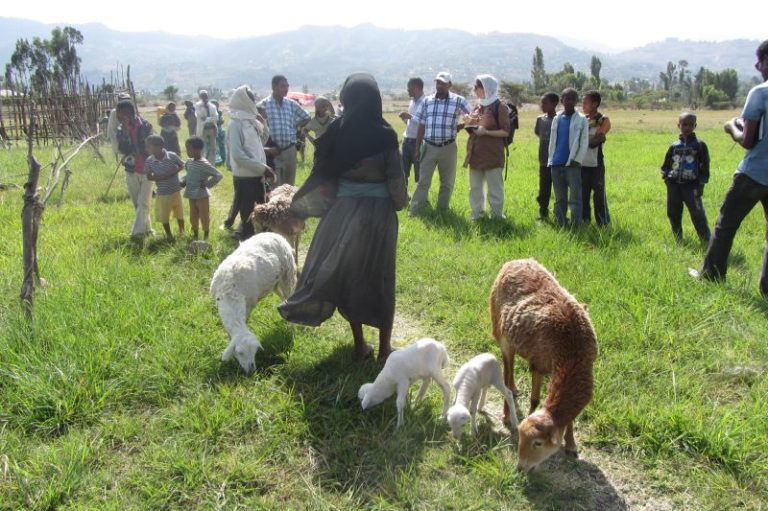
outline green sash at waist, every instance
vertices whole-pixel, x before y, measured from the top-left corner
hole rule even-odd
[[[338,184],[337,197],[347,197],[358,198],[362,197],[379,198],[389,198],[390,194],[386,182],[376,183],[361,183],[343,179],[339,179]]]

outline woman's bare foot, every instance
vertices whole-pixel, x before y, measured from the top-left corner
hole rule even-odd
[[[357,361],[363,361],[369,359],[373,356],[374,350],[373,346],[366,343],[361,346],[355,346],[353,358]]]
[[[362,361],[372,357],[374,350],[373,346],[365,342],[363,333],[362,324],[358,323],[350,323],[353,334],[354,346],[354,353],[353,358],[358,361]]]
[[[396,351],[391,345],[391,335],[392,331],[391,327],[389,328],[383,328],[379,330],[379,348],[378,361],[385,361],[389,356],[392,352]]]

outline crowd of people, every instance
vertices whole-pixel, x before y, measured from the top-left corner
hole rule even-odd
[[[380,328],[379,353],[384,358],[391,351],[390,340],[394,309],[394,283],[398,222],[396,211],[408,207],[409,217],[423,213],[436,169],[440,180],[436,209],[450,207],[458,162],[457,133],[463,129],[469,132],[464,166],[469,168],[471,219],[504,218],[504,175],[506,148],[514,132],[512,108],[499,98],[499,81],[489,74],[478,75],[474,82],[475,105],[452,91],[452,76],[446,71],[435,75],[435,94],[426,95],[422,78],[408,80],[409,106],[398,117],[406,124],[401,143],[393,127],[383,118],[381,97],[375,78],[364,73],[348,76],[340,95],[340,116],[325,97],[316,100],[314,118],[287,95],[290,83],[282,74],[272,78],[272,94],[258,102],[247,85],[236,89],[229,102],[229,123],[226,130],[220,109],[203,90],[197,103],[186,102],[185,116],[192,137],[184,143],[189,160],[182,162],[177,132],[182,123],[171,104],[160,120],[161,136],[152,136],[152,126],[139,116],[130,100],[121,99],[110,122],[117,126],[115,148],[123,157],[127,183],[136,213],[132,235],[143,236],[152,232],[149,212],[153,185],[157,183],[156,214],[170,238],[170,215],[177,219],[180,234],[184,232],[183,207],[179,194],[182,186],[189,205],[193,235],[198,238],[200,221],[205,239],[209,234],[208,190],[222,178],[215,166],[218,158],[233,172],[234,199],[223,227],[232,230],[238,215],[241,225],[233,235],[242,240],[255,234],[248,218],[255,203],[265,202],[267,185],[296,184],[297,145],[305,134],[316,150],[311,174],[293,199],[296,214],[322,217],[309,250],[296,292],[279,309],[289,321],[318,326],[337,309],[351,324],[357,355],[364,358],[374,351],[363,339],[362,324]],[[764,83],[751,89],[741,117],[727,122],[725,129],[748,153],[739,166],[711,236],[701,198],[709,176],[709,154],[706,143],[695,136],[696,115],[686,111],[678,118],[679,138],[669,147],[660,170],[667,190],[667,213],[674,237],[681,240],[683,206],[687,207],[699,238],[709,246],[701,271],[691,270],[693,276],[714,280],[725,278],[729,250],[740,223],[759,200],[768,214],[768,142],[763,136],[768,100],[768,85]],[[611,127],[610,119],[599,111],[602,97],[598,91],[585,92],[578,112],[579,92],[569,87],[558,94],[551,92],[541,97],[541,113],[533,129],[539,140],[539,188],[537,200],[540,219],[548,219],[550,198],[554,190],[553,216],[555,225],[574,229],[594,218],[599,227],[611,222],[606,196],[604,146]],[[756,68],[768,81],[768,40],[758,47]],[[768,248],[760,280],[760,292],[768,298]],[[407,194],[412,169],[416,184],[412,198]],[[183,167],[187,178],[177,178]]]

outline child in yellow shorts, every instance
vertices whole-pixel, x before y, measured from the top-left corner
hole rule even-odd
[[[184,235],[184,212],[181,191],[181,185],[178,174],[184,168],[184,163],[176,153],[164,150],[164,139],[156,134],[146,138],[146,146],[150,156],[146,159],[147,179],[156,182],[157,189],[156,206],[156,217],[163,225],[167,239],[171,241],[174,239],[170,227],[170,218],[172,214],[178,221],[179,235]]]

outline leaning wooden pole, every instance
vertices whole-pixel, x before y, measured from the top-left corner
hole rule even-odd
[[[37,190],[41,167],[33,154],[33,150],[35,123],[35,116],[34,99],[29,102],[29,123],[27,127],[28,161],[29,172],[27,181],[24,186],[24,205],[22,211],[23,258],[24,272],[24,277],[20,295],[27,317],[31,320],[32,314],[35,283],[40,278],[37,257],[37,243],[40,220],[44,206],[40,200]]]

